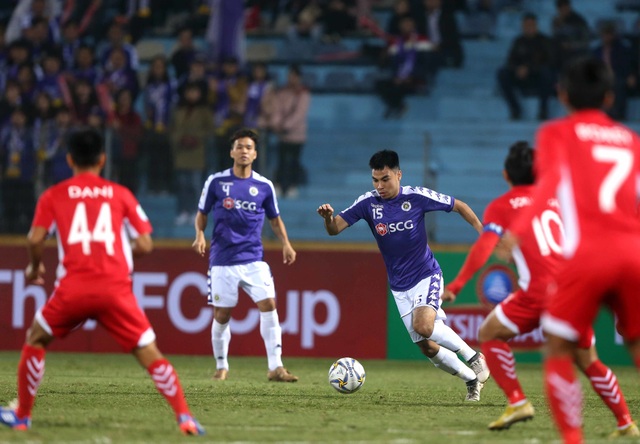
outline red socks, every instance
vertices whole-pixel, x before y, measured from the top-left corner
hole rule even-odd
[[[594,390],[614,414],[618,422],[618,427],[623,427],[629,425],[632,421],[625,399],[619,387],[616,376],[608,367],[598,360],[592,364],[586,369],[585,374],[589,379]]]
[[[506,342],[499,340],[492,340],[481,344],[481,348],[491,372],[491,375],[506,396],[510,405],[513,405],[526,399],[516,375],[515,366],[515,360],[512,352],[509,346]]]
[[[30,417],[38,387],[44,375],[45,369],[45,348],[35,347],[25,344],[22,350],[21,357],[18,368],[18,401],[19,405],[16,411],[17,416],[20,418]]]
[[[177,373],[167,359],[163,358],[153,362],[147,369],[158,391],[163,395],[174,411],[177,417],[183,414],[190,414]]]
[[[565,444],[577,444],[583,442],[581,426],[582,420],[581,410],[582,406],[582,396],[580,383],[576,376],[572,358],[568,356],[548,357],[544,363],[545,373],[545,386],[547,398],[553,417],[562,436]]]

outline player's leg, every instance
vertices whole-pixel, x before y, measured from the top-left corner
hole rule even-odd
[[[44,375],[45,369],[45,348],[54,338],[36,319],[41,316],[39,312],[27,333],[26,341],[22,349],[20,361],[18,367],[17,381],[18,403],[17,407],[0,407],[0,423],[5,425],[15,430],[26,430],[30,428],[31,422],[31,414],[38,388]]]
[[[583,443],[582,427],[582,395],[580,383],[576,376],[573,357],[577,347],[576,343],[550,333],[546,331],[547,343],[547,355],[544,363],[546,396],[555,422],[566,444]]]
[[[92,316],[103,326],[125,351],[131,352],[143,368],[147,370],[158,392],[162,395],[173,410],[181,432],[185,434],[203,434],[204,430],[192,416],[186,402],[181,384],[175,369],[167,359],[161,354],[156,345],[156,335],[146,316],[139,306],[129,284],[107,288],[101,293],[90,296],[95,310]]]
[[[517,292],[506,299],[493,310],[484,321],[479,330],[479,342],[492,374],[496,382],[507,398],[508,404],[503,414],[487,426],[491,430],[500,430],[507,429],[515,423],[533,418],[535,412],[533,407],[524,394],[516,374],[515,361],[512,351],[507,341],[521,333],[528,333],[539,326],[540,309],[535,308],[536,304],[528,298],[521,292]]]
[[[413,295],[415,301],[413,317],[414,328],[422,335],[455,353],[459,354],[473,370],[482,384],[490,377],[490,372],[483,355],[473,349],[454,331],[442,321],[446,316],[441,307],[441,299],[444,287],[442,273],[437,273],[420,282],[417,286],[408,292]],[[430,336],[424,336],[428,332]],[[431,311],[435,311],[435,316]]]
[[[576,364],[589,380],[593,389],[616,417],[617,423],[617,429],[612,435],[612,437],[623,436],[640,436],[640,432],[637,427],[633,422],[624,396],[620,388],[615,374],[605,364],[600,361],[594,343],[594,337],[592,332],[587,339],[580,341],[576,354]]]
[[[260,261],[242,266],[242,287],[257,305],[260,313],[260,331],[265,347],[268,364],[268,371],[267,376],[269,381],[278,382],[296,382],[299,378],[288,371],[284,366],[282,360],[282,331],[276,306],[275,289],[270,269],[267,263]]]
[[[228,307],[222,307],[214,306],[214,313],[211,331],[211,337],[213,354],[216,362],[216,371],[213,377],[214,380],[226,380],[228,376],[229,365],[228,362],[228,353],[231,336],[230,325],[229,325],[232,309]]]
[[[169,404],[173,410],[179,425],[181,432],[188,435],[201,435],[205,433],[204,429],[192,415],[186,402],[179,378],[174,368],[168,360],[161,354],[156,345],[155,340],[155,335],[153,335],[154,340],[150,343],[136,348],[132,352],[142,367],[146,369],[154,383],[158,391],[165,399]],[[150,340],[151,336],[146,331],[145,334]]]
[[[436,279],[432,281],[432,276],[425,279],[408,291],[392,291],[401,318],[412,340],[431,361],[436,367],[460,378],[467,384],[467,399],[471,401],[479,401],[483,384],[478,379],[474,371],[462,363],[454,352],[444,347],[440,347],[436,342],[427,340],[433,333],[439,311],[444,318],[444,313],[440,308],[440,291],[442,284],[440,275],[435,275]],[[427,298],[423,295],[431,295]],[[432,295],[429,290],[434,291]]]
[[[216,364],[216,371],[213,377],[214,380],[223,380],[227,379],[229,370],[228,355],[228,351],[231,338],[230,321],[232,308],[236,306],[238,301],[238,287],[240,283],[239,266],[212,266],[208,272],[208,303],[214,307],[214,316],[211,329],[211,338],[213,354]]]

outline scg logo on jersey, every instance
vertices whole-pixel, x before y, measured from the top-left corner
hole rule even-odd
[[[230,197],[228,197],[223,200],[223,207],[228,210],[230,210],[234,208],[239,210],[252,211],[256,211],[257,207],[255,202],[236,200]]]
[[[380,223],[375,226],[377,232],[380,236],[384,236],[388,233],[400,232],[401,231],[410,230],[414,228],[414,225],[411,219],[407,221],[402,221],[388,224]]]

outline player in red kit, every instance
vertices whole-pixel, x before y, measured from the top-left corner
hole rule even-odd
[[[542,318],[542,325],[547,337],[548,351],[545,361],[545,387],[552,414],[565,443],[583,443],[580,381],[576,378],[573,362],[578,340],[588,332],[601,306],[607,305],[617,316],[617,328],[624,338],[636,364],[640,369],[640,312],[638,308],[640,281],[640,222],[637,209],[639,192],[640,156],[640,139],[628,128],[611,120],[601,109],[613,102],[612,75],[606,63],[588,58],[581,58],[568,65],[559,80],[558,96],[569,112],[569,116],[546,123],[538,132],[535,168],[537,183],[533,205],[517,219],[503,238],[505,249],[517,243],[548,198],[558,197],[565,230],[563,252],[566,259],[556,275],[557,289]]]
[[[488,425],[490,430],[503,430],[520,421],[531,419],[534,415],[534,408],[527,399],[517,378],[514,357],[507,341],[518,335],[530,332],[539,326],[541,316],[548,302],[548,286],[553,285],[555,273],[563,262],[561,246],[563,237],[563,226],[558,211],[557,198],[546,199],[520,238],[520,245],[513,250],[512,255],[517,267],[519,276],[519,289],[495,307],[482,324],[479,331],[479,341],[494,379],[508,399],[508,406],[500,418]],[[533,204],[534,184],[533,166],[534,152],[526,142],[518,142],[511,147],[504,164],[503,175],[510,187],[509,191],[492,201],[486,209],[483,222],[484,232],[472,247],[458,275],[445,289],[443,300],[454,300],[456,295],[468,281],[486,262],[502,236],[516,218]],[[636,436],[640,433],[631,418],[628,407],[612,371],[599,360],[594,344],[593,333],[591,329],[579,342],[576,363],[589,379],[594,389],[616,417],[618,428],[615,434]]]
[[[56,232],[59,255],[56,284],[53,293],[44,306],[38,311],[28,332],[18,368],[18,408],[0,408],[0,423],[17,430],[28,430],[31,425],[31,414],[37,390],[45,371],[45,349],[54,338],[62,338],[88,319],[94,319],[103,326],[126,351],[130,351],[149,373],[157,388],[174,410],[181,432],[197,436],[205,431],[192,416],[186,403],[178,376],[169,361],[163,357],[156,345],[154,332],[146,316],[138,305],[131,288],[132,256],[151,252],[153,246],[150,234],[153,229],[144,212],[133,195],[124,187],[99,177],[106,160],[101,136],[93,129],[81,129],[70,136],[67,160],[74,173],[73,177],[48,189],[39,199],[28,238],[29,263],[25,271],[26,277],[31,283],[42,284],[45,270],[42,261],[44,242],[49,233]]]

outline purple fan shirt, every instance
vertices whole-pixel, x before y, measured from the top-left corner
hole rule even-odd
[[[377,243],[386,266],[390,288],[395,291],[405,291],[414,287],[423,279],[437,272],[441,272],[440,267],[427,243],[427,236],[424,221],[425,213],[433,211],[452,211],[454,204],[454,198],[423,187],[415,187],[403,186],[396,197],[383,200],[375,190],[363,194],[348,208],[338,214],[351,226],[362,218],[367,222]]]
[[[279,216],[279,211],[273,185],[271,181],[254,171],[249,178],[239,178],[234,175],[231,168],[209,176],[205,183],[198,205],[199,211],[206,215],[212,214],[213,224],[209,262],[210,266],[222,266],[244,264],[263,260],[263,247],[261,239],[262,230],[265,214],[270,220]]]

